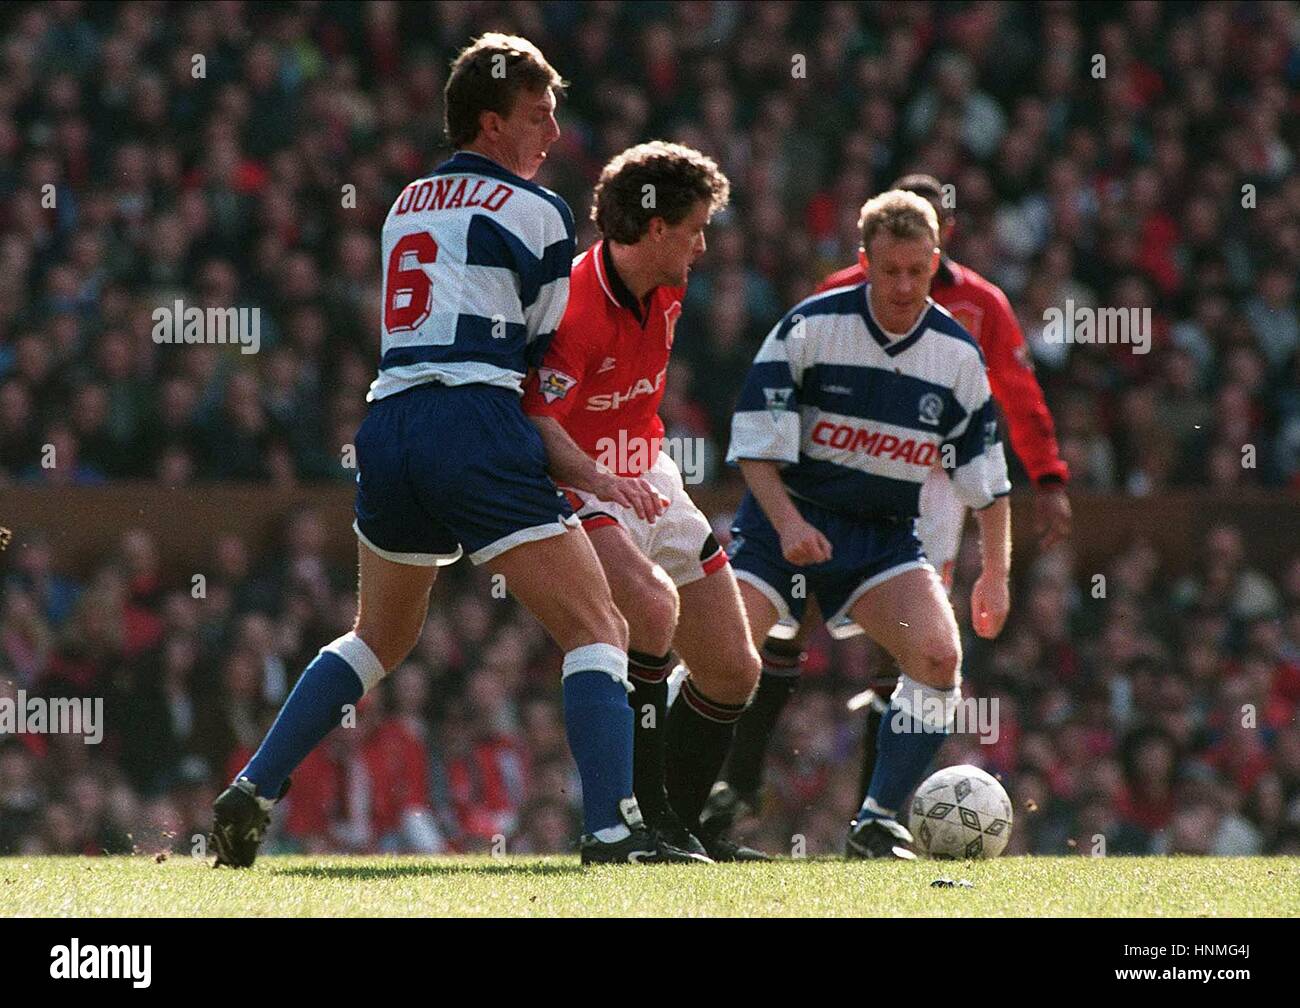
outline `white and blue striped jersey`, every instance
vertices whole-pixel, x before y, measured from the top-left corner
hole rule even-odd
[[[574,219],[568,205],[556,194],[516,175],[483,155],[460,150],[430,175],[406,185],[390,210],[382,230],[383,298],[381,361],[367,398],[375,400],[431,380],[450,385],[479,383],[520,389],[529,366],[538,363],[565,310],[575,243]]]
[[[936,462],[948,470],[959,498],[968,506],[981,509],[1010,491],[1004,452],[979,345],[947,311],[931,301],[909,333],[892,339],[875,320],[867,298],[868,283],[833,289],[807,299],[789,311],[767,336],[746,379],[734,416],[728,461],[765,460],[782,463],[781,477],[792,496],[835,511],[868,519],[886,516],[916,517],[921,486]]]

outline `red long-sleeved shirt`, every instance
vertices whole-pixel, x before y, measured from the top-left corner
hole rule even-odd
[[[952,314],[975,338],[984,354],[991,392],[1007,420],[1011,445],[1035,485],[1045,478],[1068,481],[1068,464],[1060,457],[1054,423],[1030,363],[1028,351],[1016,317],[1003,290],[974,271],[944,257],[931,286],[931,298]],[[866,277],[861,265],[855,264],[829,275],[817,288],[817,293],[835,287],[864,283]]]

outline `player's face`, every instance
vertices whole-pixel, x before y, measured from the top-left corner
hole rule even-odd
[[[657,283],[661,285],[680,286],[686,285],[691,267],[707,249],[704,233],[710,218],[710,203],[701,200],[688,215],[674,226],[657,219],[650,238],[656,245],[660,276]]]
[[[938,269],[939,251],[932,240],[925,237],[903,238],[881,233],[874,238],[870,249],[860,254],[860,260],[871,284],[871,307],[881,325],[891,332],[899,333],[910,329],[926,305],[932,277]]]
[[[553,91],[549,88],[543,93],[520,91],[509,116],[500,120],[500,148],[503,157],[511,162],[505,166],[524,178],[531,179],[540,168],[550,147],[561,134],[555,115],[556,101]]]

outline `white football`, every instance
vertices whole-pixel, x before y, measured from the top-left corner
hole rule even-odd
[[[971,765],[956,765],[939,770],[924,781],[917,790],[912,804],[909,825],[918,852],[940,859],[995,858],[1004,850],[1012,830],[1013,812],[1009,797],[1000,783],[985,771]]]

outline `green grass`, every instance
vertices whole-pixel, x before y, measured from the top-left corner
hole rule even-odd
[[[989,862],[849,863],[833,859],[743,865],[580,868],[575,857],[437,858],[266,857],[251,871],[214,870],[201,861],[176,856],[159,864],[147,857],[93,858],[0,858],[0,915],[89,917],[106,916],[695,916],[707,915],[756,916],[1300,916],[1300,858],[1006,858]],[[971,880],[973,888],[935,889],[929,883],[940,877]]]

